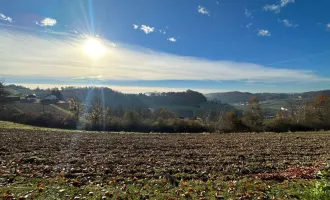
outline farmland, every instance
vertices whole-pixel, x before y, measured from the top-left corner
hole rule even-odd
[[[86,132],[76,131],[70,132],[65,130],[16,128],[1,126],[0,131],[1,193],[6,196],[42,199],[67,199],[71,198],[82,199],[109,199],[113,198],[122,199],[184,199],[188,198],[213,199],[239,198],[244,199],[297,198],[304,193],[305,188],[313,185],[316,173],[325,167],[325,163],[329,160],[330,134],[322,132],[316,133],[285,133],[281,134],[267,133],[207,134],[154,134]]]
[[[66,116],[70,114],[67,110],[64,109],[57,105],[52,104],[46,105],[44,105],[40,103],[15,103],[14,106],[20,111],[26,113],[41,113],[46,112],[51,113],[58,116]],[[60,103],[59,105],[61,105]]]

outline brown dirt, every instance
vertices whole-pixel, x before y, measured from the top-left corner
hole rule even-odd
[[[128,177],[149,178],[172,175],[187,174],[191,177],[182,177],[187,179],[196,177],[207,179],[222,177],[229,179],[253,174],[268,173],[284,170],[291,166],[306,166],[329,161],[330,134],[322,133],[284,133],[280,134],[270,133],[214,134],[134,134],[70,132],[10,129],[0,129],[0,175],[16,173],[30,177],[49,177],[64,176],[69,178],[82,177],[94,177],[99,179],[103,177]]]

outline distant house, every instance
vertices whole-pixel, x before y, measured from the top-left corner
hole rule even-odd
[[[32,94],[25,96],[25,100],[30,101],[36,101],[37,99],[36,95],[35,94]]]
[[[48,95],[47,96],[43,98],[43,100],[56,101],[58,100],[57,96],[56,96],[52,94]]]

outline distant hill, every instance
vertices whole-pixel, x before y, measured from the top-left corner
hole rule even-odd
[[[229,92],[214,93],[206,94],[204,95],[210,100],[217,100],[222,102],[223,103],[235,104],[238,103],[244,103],[248,101],[248,99],[255,96],[259,98],[259,101],[267,101],[280,100],[297,99],[301,99],[310,100],[321,94],[329,94],[330,96],[330,90],[323,90],[321,91],[314,91],[299,93],[257,93],[241,92],[237,91]]]
[[[106,87],[63,87],[59,89],[56,88],[52,89],[40,89],[40,88],[33,90],[20,86],[12,85],[8,85],[7,88],[13,95],[24,96],[27,94],[36,94],[37,98],[41,99],[47,95],[53,93],[54,91],[61,93],[61,96],[65,99],[73,97],[87,105],[91,103],[94,97],[100,97],[105,105],[114,108],[134,108],[132,109],[141,108],[166,108],[174,112],[179,116],[195,116],[204,111],[217,109],[218,110],[229,111],[234,110],[234,107],[217,101],[208,101],[204,95],[196,91],[190,90],[179,92],[165,92],[157,93],[157,92],[142,94],[127,94],[116,91]]]

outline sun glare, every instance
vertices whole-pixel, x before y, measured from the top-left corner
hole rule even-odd
[[[105,49],[101,43],[98,39],[90,38],[85,43],[83,47],[84,52],[90,56],[93,57],[98,57],[104,54],[105,50]]]

